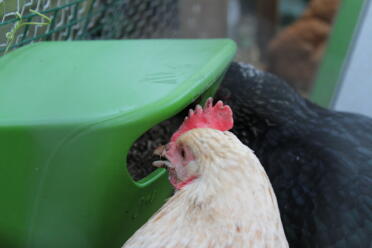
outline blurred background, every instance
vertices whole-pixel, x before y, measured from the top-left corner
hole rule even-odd
[[[355,77],[347,79],[345,66],[350,64],[352,54],[351,43],[355,41],[356,25],[362,13],[372,22],[368,12],[369,0],[342,1],[344,11],[341,17],[337,18],[342,0],[165,0],[0,0],[0,56],[29,43],[42,40],[120,39],[159,38],[231,38],[238,44],[238,50],[235,60],[252,64],[259,68],[273,73],[284,79],[302,95],[322,105],[338,109],[364,113],[372,116],[372,108],[363,106],[367,98],[365,88],[368,82],[364,82],[357,93],[353,94]],[[364,59],[354,58],[355,61],[365,61],[367,54],[371,55],[371,49],[362,51]],[[327,40],[333,31],[335,37],[332,44],[328,46]],[[341,105],[337,102],[342,94],[342,86],[348,93],[342,98]],[[365,75],[368,70],[361,74],[359,65],[354,74]],[[334,31],[332,27],[338,18],[339,26]],[[328,50],[328,59],[323,59]],[[360,80],[365,81],[368,74]],[[319,72],[322,60],[324,64]],[[361,99],[357,104],[355,98]],[[43,23],[37,26],[34,22]],[[49,20],[40,14],[47,16]]]
[[[304,96],[309,96],[318,65],[321,60],[326,42],[331,29],[332,22],[338,8],[339,0],[264,0],[258,1],[242,0],[212,1],[185,0],[180,2],[180,30],[178,34],[181,37],[203,38],[228,37],[235,40],[238,46],[236,60],[252,64],[261,69],[267,70],[283,78],[300,92]]]

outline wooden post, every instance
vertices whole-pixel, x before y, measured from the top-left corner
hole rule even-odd
[[[181,38],[222,38],[227,36],[227,4],[228,0],[180,0],[179,3],[180,27],[180,31],[178,35]]]
[[[278,17],[278,0],[256,0],[257,12],[257,22],[256,37],[258,46],[260,50],[260,55],[262,63],[267,61],[267,47],[270,40],[272,39],[276,32],[277,21]]]

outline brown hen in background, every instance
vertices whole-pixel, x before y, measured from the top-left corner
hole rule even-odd
[[[337,11],[340,1],[338,0],[312,0],[307,8],[299,19],[289,26],[278,33],[269,44],[268,53],[267,70],[275,74],[284,79],[300,93],[304,96],[308,96],[312,88],[313,82],[319,63],[322,58],[326,42],[331,29],[332,21]]]

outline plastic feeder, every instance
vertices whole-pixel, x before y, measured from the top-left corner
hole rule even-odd
[[[43,42],[18,49],[0,58],[0,248],[22,248],[67,247],[71,248],[118,247],[162,205],[171,192],[166,173],[163,169],[158,169],[142,180],[135,182],[128,173],[126,166],[126,156],[133,142],[151,127],[174,115],[204,93],[205,98],[213,93],[213,86],[217,85],[235,53],[235,44],[228,40],[145,40],[111,41]]]

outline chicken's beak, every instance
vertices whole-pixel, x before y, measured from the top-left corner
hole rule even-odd
[[[152,165],[159,168],[163,168],[166,167],[171,168],[173,167],[169,161],[163,160],[153,161]],[[154,150],[153,154],[156,155],[157,155],[161,157],[159,158],[166,157],[166,147],[165,145],[161,145]]]
[[[156,155],[160,156],[161,157],[165,157],[166,153],[166,146],[164,145],[162,145],[158,147],[154,150],[153,154]]]

